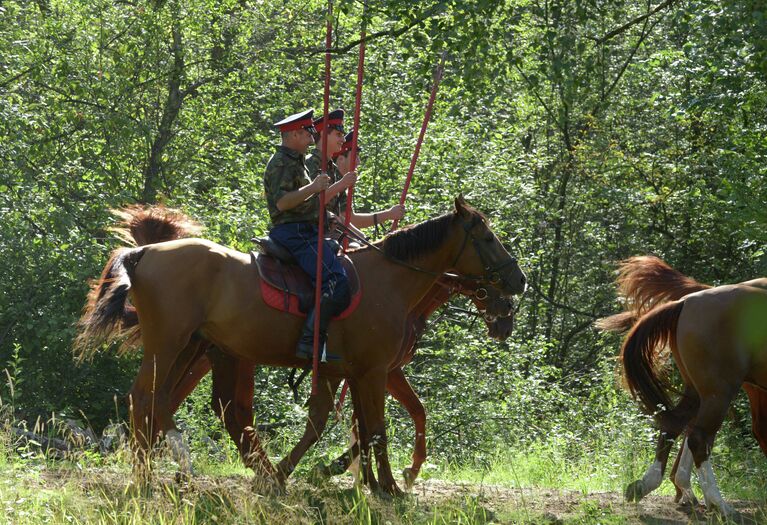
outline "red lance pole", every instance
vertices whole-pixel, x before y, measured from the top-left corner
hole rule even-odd
[[[352,170],[356,169],[357,157],[357,151],[359,132],[362,89],[364,73],[364,67],[367,15],[367,0],[365,0],[363,7],[362,22],[358,63],[357,79],[353,125],[353,132],[352,149],[350,153],[350,166]],[[345,227],[349,227],[353,208],[352,203],[354,191],[354,184],[348,190],[347,200],[345,214]],[[348,381],[345,380],[336,407],[337,416],[340,418],[340,414],[346,394],[348,390]],[[344,240],[344,252],[348,249],[349,238],[345,235]]]
[[[319,202],[320,208],[318,226],[318,237],[315,292],[315,311],[313,351],[312,395],[316,395],[318,391],[318,371],[320,358],[319,354],[320,310],[322,287],[322,270],[324,235],[324,221],[326,213],[325,190],[319,193]],[[327,172],[327,140],[331,66],[331,56],[330,52],[332,40],[332,0],[328,0],[326,31],[325,73],[323,127],[321,132],[322,144],[320,174]]]
[[[350,166],[352,170],[356,170],[357,156],[357,151],[359,132],[362,89],[364,73],[364,61],[365,53],[367,0],[365,0],[363,6],[362,23],[359,52],[354,115],[353,122],[353,130],[352,149],[350,153]],[[347,200],[345,214],[345,227],[349,227],[353,208],[352,203],[354,191],[354,184],[348,190]],[[348,248],[349,239],[347,235],[344,238],[344,251]],[[345,393],[346,385],[342,393]]]
[[[404,205],[405,200],[420,151],[431,114],[433,105],[443,73],[445,60],[447,51],[442,53],[440,62],[435,72],[433,86],[424,117],[418,140],[413,154],[403,190],[400,199],[399,204]],[[394,220],[391,231],[397,230],[398,220]]]

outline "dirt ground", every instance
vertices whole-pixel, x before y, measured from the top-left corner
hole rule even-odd
[[[703,522],[719,523],[721,519],[707,512],[703,504],[695,508],[683,507],[676,504],[671,496],[650,495],[638,503],[625,503],[622,494],[615,492],[584,493],[572,491],[532,488],[528,489],[518,489],[489,485],[482,486],[441,481],[432,479],[415,483],[414,494],[420,502],[435,504],[462,496],[478,498],[484,508],[495,514],[500,522],[505,521],[503,517],[510,510],[515,510],[518,516],[527,517],[532,521],[546,521],[552,523],[563,523],[571,521],[587,522],[590,516],[598,523],[601,516],[626,523],[669,525]],[[760,507],[756,502],[727,500],[741,514],[736,523],[764,523],[767,518],[766,509]]]
[[[618,523],[664,525],[696,523],[721,523],[719,517],[710,513],[701,505],[694,508],[678,506],[671,496],[650,495],[639,503],[626,503],[621,493],[613,492],[584,493],[577,491],[536,488],[515,489],[494,485],[466,484],[433,479],[418,481],[403,503],[421,517],[417,522],[430,521],[428,517],[432,511],[454,508],[470,502],[482,511],[481,517],[470,522],[509,523]],[[126,489],[126,475],[102,469],[80,471],[62,470],[44,470],[35,480],[25,479],[27,483],[54,490],[74,481],[87,494],[120,494]],[[289,482],[286,494],[276,497],[284,503],[305,506],[318,498],[333,499],[352,492],[353,480],[349,475],[326,482],[314,484],[299,480]],[[254,491],[254,479],[249,476],[195,476],[187,488],[191,493],[224,494],[235,500],[253,499]],[[757,524],[767,523],[767,507],[762,503],[727,499],[740,514],[734,523]],[[395,505],[385,499],[371,497],[370,507],[377,510],[381,523],[403,523],[401,514],[393,512]],[[171,474],[157,476],[154,483],[167,486],[177,485]]]

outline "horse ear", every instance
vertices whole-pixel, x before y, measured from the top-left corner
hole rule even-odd
[[[466,208],[466,203],[464,199],[462,194],[458,194],[460,195],[455,198],[454,203],[455,209],[455,213],[465,217],[470,214]]]

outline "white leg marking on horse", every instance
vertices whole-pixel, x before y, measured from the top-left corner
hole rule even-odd
[[[192,474],[192,466],[190,449],[189,448],[180,432],[175,429],[167,431],[166,440],[172,456],[179,466],[180,471],[186,474]]]
[[[710,461],[707,460],[703,462],[698,470],[698,479],[705,498],[707,508],[717,508],[725,517],[734,514],[734,509],[724,501],[719,490]]]
[[[693,464],[693,457],[688,445],[687,439],[685,439],[683,444],[682,453],[674,479],[675,485],[681,490],[683,494],[679,504],[692,504],[695,500],[691,485],[691,475]]]
[[[663,466],[660,461],[656,460],[647,470],[642,479],[642,485],[645,495],[659,487],[662,481],[663,470]]]

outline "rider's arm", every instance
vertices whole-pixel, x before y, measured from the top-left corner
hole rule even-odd
[[[329,200],[333,197],[342,192],[355,183],[357,179],[357,174],[353,171],[347,173],[340,179],[329,187],[326,191],[326,199]]]
[[[329,177],[323,174],[315,178],[312,182],[296,190],[285,193],[277,200],[276,207],[281,211],[285,211],[294,208],[302,203],[315,194],[328,187],[329,181]]]
[[[358,228],[362,228],[374,226],[376,222],[379,224],[388,220],[401,219],[404,215],[404,206],[396,205],[388,209],[373,213],[362,213],[352,212],[351,222]]]

